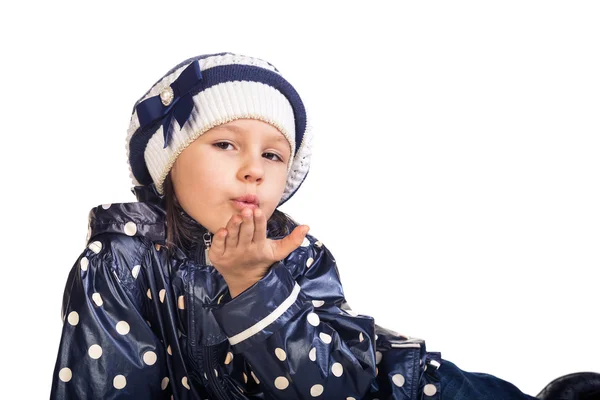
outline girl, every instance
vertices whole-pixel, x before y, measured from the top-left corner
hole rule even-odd
[[[301,97],[272,64],[256,58],[228,53],[201,55],[182,62],[157,81],[135,105],[125,145],[137,202],[101,205],[90,211],[88,244],[68,275],[62,307],[64,323],[51,392],[52,399],[360,399],[532,399],[513,385],[490,375],[466,372],[426,349],[424,340],[404,336],[376,325],[371,317],[354,313],[346,303],[334,257],[308,230],[277,209],[297,191],[308,174],[311,155],[311,133]]]

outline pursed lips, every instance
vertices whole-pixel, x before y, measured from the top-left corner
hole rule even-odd
[[[259,200],[257,196],[255,195],[245,195],[232,200],[235,207],[241,210],[245,208],[255,209],[259,207]]]

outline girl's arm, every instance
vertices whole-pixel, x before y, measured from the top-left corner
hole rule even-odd
[[[266,392],[274,398],[296,399],[325,398],[350,398],[361,399],[368,390],[376,375],[375,337],[375,326],[373,318],[349,313],[341,308],[347,309],[338,271],[332,253],[308,234],[305,243],[284,260],[273,265],[265,277],[241,294],[214,311],[214,315],[228,337],[234,353],[241,353],[249,363],[255,378]]]
[[[137,277],[143,275],[138,264],[133,261],[144,252],[140,240],[132,238],[110,241],[111,235],[100,235],[78,258],[69,275],[64,294],[62,312],[64,321],[60,345],[52,382],[50,399],[142,399],[170,399],[170,391],[165,360],[165,350],[141,313],[145,294],[141,292]]]

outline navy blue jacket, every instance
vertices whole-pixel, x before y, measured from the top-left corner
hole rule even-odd
[[[197,253],[190,254],[180,250],[170,256],[165,246],[165,211],[159,202],[153,201],[148,188],[136,187],[134,192],[140,201],[100,206],[91,209],[88,245],[77,259],[68,277],[62,307],[64,324],[52,384],[51,399],[407,399],[441,399],[440,378],[435,373],[442,361],[439,353],[427,352],[423,339],[407,337],[376,325],[372,317],[353,313],[345,299],[335,259],[325,245],[311,235],[285,259],[274,264],[264,278],[232,300],[221,274],[203,260],[204,244],[199,240]]]

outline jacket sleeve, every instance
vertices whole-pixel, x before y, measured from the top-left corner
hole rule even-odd
[[[170,395],[169,390],[165,390],[168,382],[163,346],[152,331],[141,313],[144,296],[136,292],[139,266],[128,265],[123,255],[115,252],[108,235],[101,235],[81,253],[70,272],[65,289],[62,309],[63,325],[57,360],[55,366],[50,399],[167,399]],[[142,242],[129,237],[128,249],[135,252],[140,250]]]
[[[252,368],[252,378],[262,386],[266,398],[305,399],[324,398],[347,398],[361,399],[368,390],[376,375],[375,340],[375,326],[373,318],[356,314],[349,309],[345,300],[335,259],[326,247],[308,234],[303,245],[290,254],[286,259],[274,264],[265,277],[235,298],[225,302],[220,308],[214,310],[215,317],[228,337],[234,353],[242,353]]]

